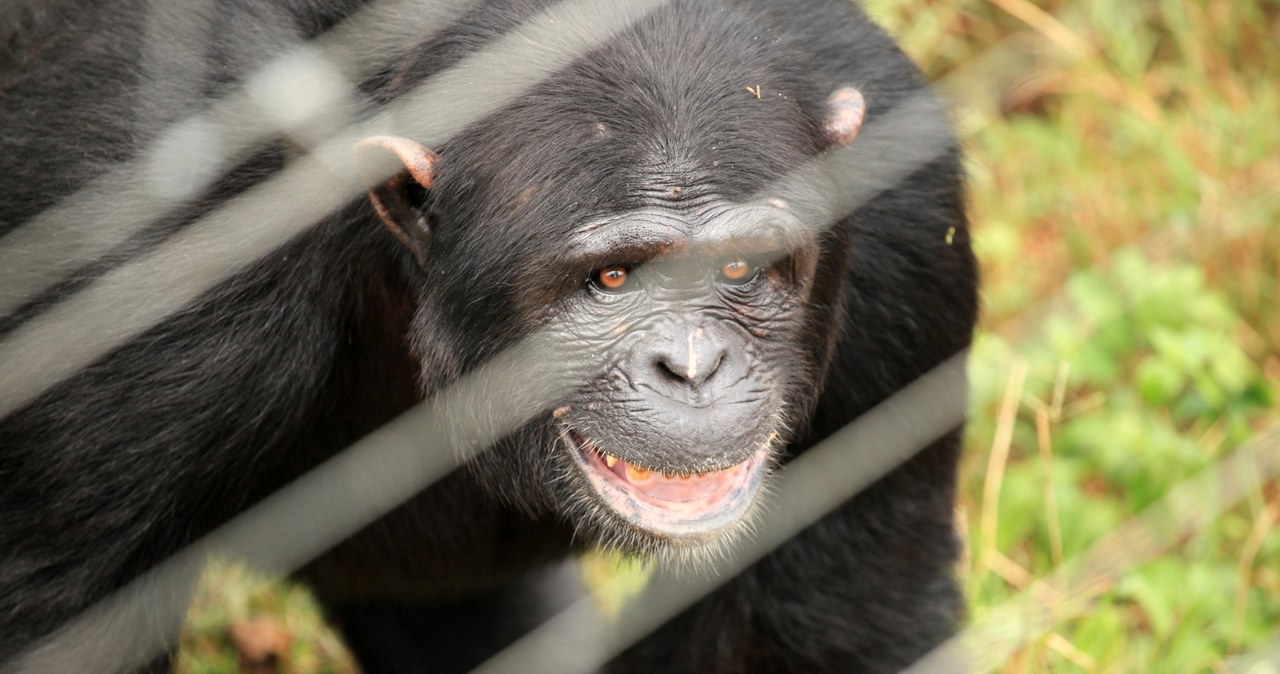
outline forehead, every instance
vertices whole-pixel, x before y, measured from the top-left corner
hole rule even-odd
[[[538,251],[540,260],[564,256],[575,259],[624,255],[640,260],[665,252],[708,250],[729,246],[762,251],[795,249],[813,235],[789,210],[769,204],[765,195],[812,156],[805,138],[806,127],[792,115],[762,108],[745,115],[706,119],[698,131],[684,135],[665,127],[657,110],[632,109],[627,119],[591,105],[577,108],[560,99],[542,105],[526,99],[511,117],[471,138],[474,144],[451,156],[443,153],[444,169],[439,192],[441,209],[449,223],[439,234],[464,249],[528,261],[519,251]],[[755,105],[755,98],[742,91],[747,106]],[[748,119],[755,119],[754,132],[745,131]]]
[[[821,98],[784,50],[770,49],[755,26],[698,16],[696,12],[662,13],[529,89],[517,101],[456,137],[441,151],[442,171],[434,193],[447,224],[437,232],[438,239],[468,250],[501,250],[508,256],[533,249],[554,256],[551,246],[580,257],[641,246],[712,246],[719,242],[775,236],[771,223],[786,216],[743,206],[818,153],[817,135],[810,112]]]
[[[617,258],[623,261],[637,262],[658,256],[714,254],[728,250],[739,252],[773,252],[794,250],[815,242],[816,230],[787,209],[786,203],[777,198],[764,201],[740,204],[718,201],[693,209],[649,206],[596,218],[574,229],[566,239],[566,251],[571,258],[602,259]]]
[[[660,12],[529,88],[519,99],[474,128],[461,150],[465,153],[477,152],[478,167],[469,165],[466,170],[508,167],[523,176],[570,178],[583,173],[610,186],[613,195],[638,197],[643,191],[711,186],[729,197],[785,170],[818,149],[816,124],[809,114],[825,96],[786,50],[777,49],[764,28],[723,15],[706,16],[695,6],[679,11]],[[500,190],[522,190],[506,171],[491,186]]]

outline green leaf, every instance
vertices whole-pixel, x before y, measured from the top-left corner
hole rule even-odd
[[[1179,394],[1186,384],[1187,378],[1183,371],[1166,360],[1155,356],[1147,356],[1140,363],[1134,375],[1135,383],[1144,400],[1154,407],[1165,407]]]

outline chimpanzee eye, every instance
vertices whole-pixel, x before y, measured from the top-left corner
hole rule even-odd
[[[621,265],[611,265],[595,271],[592,275],[591,282],[597,289],[607,292],[619,292],[626,289],[630,282],[630,271],[628,267]]]
[[[721,279],[726,282],[732,284],[740,284],[745,283],[753,279],[758,271],[758,266],[748,260],[741,258],[731,258],[722,262],[719,272]]]

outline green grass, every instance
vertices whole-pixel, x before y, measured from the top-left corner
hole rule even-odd
[[[877,0],[867,3],[954,101],[969,155],[975,242],[984,272],[984,320],[971,365],[974,396],[961,504],[971,553],[961,569],[975,623],[1088,549],[1181,482],[1208,469],[1260,430],[1280,420],[1273,397],[1280,372],[1280,192],[1280,57],[1280,3],[1207,0],[1140,2],[1078,0],[1074,2]],[[1280,640],[1280,486],[1273,482],[1203,528],[1181,538],[1155,560],[1129,560],[1080,606],[1019,650],[1002,667],[1004,672],[1226,672],[1232,657]]]
[[[1280,417],[1274,398],[1280,362],[1280,2],[1225,0],[1049,0],[867,0],[872,15],[891,29],[952,101],[967,147],[975,244],[984,269],[983,327],[972,357],[973,403],[960,506],[970,552],[960,568],[975,624],[1082,554],[1188,477],[1201,474]],[[1232,659],[1280,640],[1280,484],[1273,482],[1150,560],[1128,560],[1078,608],[1020,647],[999,672],[1227,672]],[[259,613],[277,614],[295,635],[287,672],[350,672],[351,664],[303,591],[284,585],[263,585],[232,569],[215,570],[192,612],[180,670],[187,673],[235,671],[227,626]],[[588,569],[594,579],[602,573],[597,560]]]

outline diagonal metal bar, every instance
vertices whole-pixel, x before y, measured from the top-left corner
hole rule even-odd
[[[1092,599],[1138,565],[1150,561],[1185,537],[1198,533],[1227,509],[1280,474],[1280,426],[1270,429],[1200,474],[1174,487],[1160,500],[1092,546],[1088,552],[1067,563],[1017,597],[993,609],[989,615],[946,642],[905,671],[911,674],[930,674],[989,671],[1005,663],[1014,652],[1058,623],[1087,609]]]
[[[314,41],[292,47],[248,77],[243,88],[209,105],[206,110],[171,125],[133,159],[96,179],[0,239],[0,317],[40,295],[77,268],[95,260],[200,193],[228,169],[279,132],[291,133],[306,146],[320,141],[305,126],[321,116],[333,116],[356,104],[356,93],[350,82],[359,81],[399,50],[444,27],[475,5],[479,0],[383,0],[360,11]],[[175,15],[182,10],[200,14],[187,4],[179,8],[158,0],[149,7],[148,26],[151,38],[144,53],[142,87],[165,100],[173,99],[171,71],[188,64],[189,38],[207,28],[199,20]]]
[[[563,363],[579,363],[588,368],[598,355],[551,330],[501,359],[338,456],[102,602],[19,661],[12,672],[61,671],[91,662],[122,669],[139,665],[175,638],[168,631],[181,617],[185,589],[207,555],[214,553],[252,560],[255,565],[284,572],[293,569],[440,478],[467,457],[462,449],[487,446],[496,438],[520,425],[571,386]],[[839,151],[844,157],[823,156],[785,182],[802,184],[811,179],[840,189],[869,169],[881,176],[905,176],[942,153],[952,141],[944,129],[934,134],[932,152],[891,153],[888,147],[921,139],[921,112],[933,103],[925,96],[902,101],[899,109],[866,128],[868,144]],[[219,227],[190,230],[207,238],[156,252],[175,257],[169,263],[211,252],[231,257],[271,245],[278,233],[271,227],[246,244],[243,219],[280,200],[279,187],[219,211]],[[761,555],[803,526],[843,500],[861,483],[842,483],[826,500],[797,492],[800,508],[780,508],[770,521],[790,523],[773,528],[774,537],[761,539],[749,554]],[[156,298],[154,310],[114,324],[106,314],[101,320],[122,330],[90,345],[94,348],[125,341],[140,329],[135,321],[157,321],[182,302]],[[892,466],[928,443],[911,433],[928,432],[929,423],[906,424],[905,444],[882,462],[872,459],[863,484],[879,476],[877,465]],[[143,303],[155,279],[122,277],[121,285],[103,290],[97,301],[108,301],[119,293],[141,293],[122,306]],[[273,179],[305,196],[311,180],[323,178],[326,162],[318,156],[307,174],[295,169]],[[188,293],[207,287],[231,267],[200,261],[203,276]],[[846,199],[808,209],[816,215],[831,216],[860,205]],[[345,165],[349,144],[341,139],[332,144],[344,154],[330,157],[335,167]],[[891,185],[891,181],[858,193],[868,200]],[[955,418],[931,419],[954,428],[964,414],[961,404]],[[451,444],[440,444],[446,419],[454,430]],[[952,380],[959,375],[945,367],[933,380]],[[418,129],[413,132],[428,138],[451,129]],[[322,215],[330,203],[318,198],[310,207]],[[93,306],[67,308],[66,321],[78,315]],[[562,364],[549,372],[536,370],[543,363]],[[944,402],[933,402],[924,409],[948,410]],[[151,264],[128,265],[142,275]],[[178,292],[185,288],[183,278],[174,277]],[[871,429],[888,422],[866,421]],[[826,192],[809,195],[822,200]],[[82,341],[69,346],[85,348]]]
[[[1251,653],[1229,660],[1226,670],[1227,674],[1280,674],[1280,633],[1269,644]]]
[[[651,584],[619,621],[610,620],[591,597],[583,598],[474,670],[474,674],[527,673],[567,674],[593,671],[811,524],[914,455],[917,451],[964,423],[967,399],[956,392],[964,390],[966,351],[951,358],[858,419],[790,463],[779,475],[776,492],[753,540],[732,553],[706,575],[665,579]]]
[[[487,673],[514,671],[563,672],[591,671],[718,586],[720,582],[677,580],[650,585],[635,615],[628,614],[622,630],[610,631],[606,626],[612,622],[587,600],[576,603],[476,670]],[[1109,555],[1081,560],[1069,565],[1074,583],[1089,585],[1082,579],[1115,578],[1166,548],[1178,536],[1201,530],[1225,508],[1258,485],[1276,476],[1277,461],[1265,464],[1244,483],[1238,479],[1249,461],[1259,459],[1252,449],[1200,477],[1205,483],[1188,482],[1165,498],[1195,504],[1198,497],[1178,499],[1178,490],[1195,493],[1216,479],[1226,483],[1222,501],[1200,500],[1211,507],[1169,515],[1165,530],[1150,528],[1159,515],[1155,510],[1121,528],[1111,539]],[[868,155],[855,155],[852,150],[825,157],[776,187],[778,192],[800,192],[818,185],[853,187],[846,203],[839,188],[819,188],[823,194],[837,197],[814,201],[828,210],[815,218],[834,218],[854,207],[936,157],[937,148],[945,141],[945,129],[930,129],[927,125],[920,129],[927,142],[907,147],[871,126],[860,135],[855,148],[881,155],[888,150],[917,157],[914,162],[888,162],[888,174],[883,163],[865,161]],[[1055,619],[1036,631],[1036,618],[1025,610],[1040,610],[1044,605],[1032,602],[1029,609],[1008,612],[1005,619],[971,637],[979,645],[967,650],[939,650],[907,671],[916,672],[976,672],[969,652],[988,653],[980,665],[990,669],[1004,662],[1014,651],[998,647],[1018,627],[1031,626],[1016,639],[1036,637],[1065,614],[1062,610],[1052,614]],[[889,113],[908,124],[934,115],[931,101],[920,101]],[[780,491],[795,489],[800,493],[825,494],[830,485],[808,487],[790,479],[798,462],[784,470]],[[714,572],[723,580],[768,551],[756,553],[754,546],[745,561],[731,561]],[[838,455],[842,450],[822,444],[823,452]],[[778,524],[770,520],[761,528],[766,532]],[[797,529],[780,526],[779,531],[794,533]],[[847,176],[835,184],[831,176]],[[1121,549],[1126,541],[1137,547]],[[1177,534],[1166,528],[1180,526]],[[897,460],[909,458],[911,450]],[[777,545],[788,537],[780,535]]]
[[[778,478],[776,496],[759,524],[757,535],[700,577],[671,577],[652,583],[636,604],[629,606],[624,621],[610,621],[590,597],[579,600],[473,671],[478,673],[521,672],[591,672],[840,505],[947,432],[962,425],[965,417],[964,370],[967,351],[957,354],[788,465]],[[866,126],[852,146],[822,155],[758,194],[761,200],[780,193],[800,206],[803,224],[826,226],[838,221],[946,152],[954,142],[938,102],[928,93],[908,97]]]
[[[122,672],[140,668],[175,643],[174,627],[181,624],[191,583],[209,557],[240,559],[263,571],[289,573],[425,488],[544,408],[545,401],[563,397],[574,385],[562,363],[590,359],[590,345],[574,344],[549,329],[503,354],[429,402],[417,406],[193,544],[96,605],[17,660],[0,667],[4,674],[63,672]]]
[[[1208,525],[1224,509],[1258,485],[1276,477],[1275,444],[1264,437],[1213,470],[1173,490],[1163,503],[1180,503],[1193,510],[1162,513],[1153,510],[1121,528],[1106,544],[1095,549],[1096,555],[1068,565],[1075,583],[1097,590],[1102,579],[1113,579],[1165,549],[1167,545]],[[626,615],[627,623],[620,632],[612,632],[602,626],[612,622],[587,600],[574,605],[483,665],[477,672],[527,671],[538,672],[564,672],[591,671],[714,588],[717,583],[676,581],[673,585],[650,585],[637,615]],[[1034,603],[1020,612],[1011,610],[1006,621],[983,630],[973,640],[973,649],[937,652],[908,670],[914,672],[980,672],[1005,662],[1013,651],[1000,649],[980,662],[976,671],[970,653],[984,653],[992,645],[1000,646],[1000,640],[1034,622],[1030,617],[1042,608]],[[802,189],[830,173],[860,174],[865,181],[853,187],[877,192],[879,165],[863,165],[835,156],[829,158],[829,170],[815,167],[812,175],[795,181],[793,186]],[[1005,41],[995,58],[986,61],[983,68],[1009,71],[1010,54],[1022,51],[1011,41]],[[788,466],[781,491],[806,491],[799,479],[790,480],[799,462]],[[1276,657],[1272,652],[1247,660],[1250,673]],[[964,77],[951,76],[936,85],[941,89],[966,89],[955,85]],[[1216,481],[1223,487],[1217,500],[1204,500]],[[740,562],[731,562],[717,572],[723,576],[743,567]],[[836,455],[842,450],[825,444],[813,450]],[[857,141],[862,148],[871,136],[864,132]],[[1041,633],[1033,629],[1020,633],[1029,639]],[[967,68],[957,72],[971,77],[975,68]],[[1195,510],[1197,504],[1211,504],[1207,510]],[[1164,522],[1164,530],[1150,528],[1158,522]],[[1268,459],[1257,465],[1262,455],[1269,453]],[[1257,473],[1250,472],[1251,466],[1263,468]],[[827,204],[837,212],[841,209],[834,203]],[[826,493],[820,486],[813,493]],[[1143,241],[1156,240],[1153,234]],[[771,520],[763,528],[775,526]]]
[[[667,0],[621,1],[562,0],[469,59],[429,80],[371,121],[352,126],[326,141],[283,171],[183,230],[164,246],[133,259],[52,308],[28,321],[0,340],[0,418],[35,399],[38,395],[155,325],[248,264],[256,261],[364,192],[364,184],[352,168],[351,152],[357,141],[369,135],[397,132],[437,145],[461,129],[506,104],[556,70],[638,20]]]
[[[887,180],[886,184],[892,184],[892,180]],[[806,180],[801,180],[801,183],[806,183]],[[826,173],[826,171],[822,171],[822,173]],[[860,138],[860,143],[863,142]],[[337,164],[337,161],[335,161],[335,164]],[[500,660],[498,660],[499,663],[500,665]],[[653,624],[657,624],[659,623],[655,623]],[[337,159],[337,157],[334,158]],[[787,470],[790,471],[790,469]],[[872,137],[874,136],[869,136]],[[856,165],[855,168],[856,170]],[[871,174],[866,174],[869,175]],[[864,177],[865,179],[865,174]],[[790,483],[789,481],[788,483]],[[305,547],[304,545],[303,547]],[[838,501],[837,502],[838,504]],[[659,621],[660,623],[660,620]]]
[[[263,566],[291,569],[445,474],[460,458],[453,452],[421,447],[422,439],[440,428],[439,414],[422,426],[408,420],[375,435],[357,451],[340,454],[329,466],[254,510],[252,516],[237,519],[98,605],[4,671],[68,671],[129,669],[141,665],[174,637],[168,631],[184,602],[186,585],[211,549],[248,553]],[[364,190],[349,172],[341,177],[346,191],[315,190],[315,182],[333,178],[324,166],[346,167],[353,140],[365,134],[352,133],[325,148],[183,233],[176,242],[117,271],[4,343],[0,362],[17,364],[15,355],[40,356],[37,336],[62,321],[83,321],[86,314],[104,327],[104,333],[88,340],[61,342],[62,355],[86,363],[155,323],[216,282]],[[400,105],[409,106],[442,94],[455,108],[424,117],[444,120],[434,125],[419,125],[412,132],[436,142],[510,100],[543,77],[664,3],[630,3],[624,8],[605,3],[569,0],[535,17],[489,49],[426,85]],[[508,412],[525,408],[513,403],[493,407],[494,391],[524,391],[521,400],[541,402],[559,395],[527,396],[538,387],[508,385],[513,381],[553,382],[561,372],[519,375],[519,365],[568,361],[526,354],[514,363],[500,360],[495,363],[509,378],[499,383],[474,377],[432,402],[432,409],[451,409],[450,424],[466,418],[486,427],[510,418]],[[374,487],[365,479],[360,506],[322,521],[347,525],[336,530],[320,526],[297,528],[325,510],[315,506],[361,473],[383,477]],[[22,391],[24,379],[37,374],[30,368],[0,377],[6,412],[79,367],[77,363],[59,363],[46,352],[40,365],[56,367],[57,373]],[[281,201],[290,205],[272,227],[250,227]],[[421,474],[403,470],[412,457],[429,456],[430,466]],[[368,445],[381,448],[381,471],[371,473]],[[495,437],[469,437],[462,447],[487,446]],[[285,530],[305,531],[283,546],[276,532]],[[96,308],[98,301],[125,313],[124,317]],[[529,66],[512,76],[510,65],[514,59]],[[367,126],[385,129],[390,112]],[[471,391],[470,404],[448,404]],[[567,37],[560,30],[567,22],[578,30]],[[484,417],[458,411],[488,409]],[[414,476],[407,484],[395,478]],[[170,274],[156,278],[156,269]],[[167,294],[151,295],[159,287]],[[498,427],[510,431],[514,423]]]

